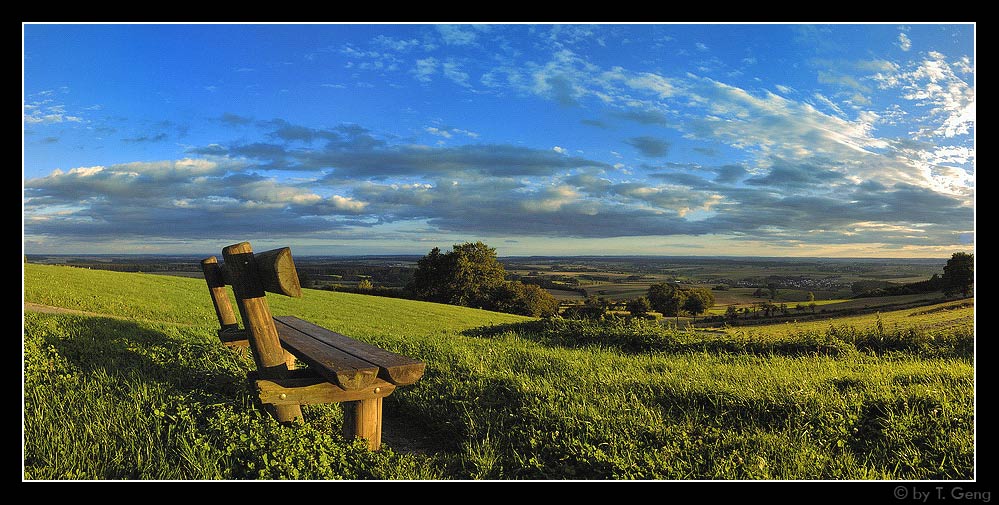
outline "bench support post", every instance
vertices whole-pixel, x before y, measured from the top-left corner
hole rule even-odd
[[[238,324],[227,294],[226,285],[219,267],[217,258],[213,256],[201,261],[204,275],[221,328],[221,332],[236,330],[238,329]]]
[[[380,450],[382,425],[382,411],[383,397],[373,399],[344,402],[344,422],[343,429],[345,438],[350,439],[355,437],[366,439],[370,450]]]
[[[262,378],[281,378],[288,375],[288,357],[280,342],[259,276],[258,269],[250,244],[245,242],[223,248],[223,256],[231,277],[232,285],[239,309],[247,331],[253,356],[260,374]],[[300,405],[273,405],[274,415],[280,423],[301,422],[303,418]]]

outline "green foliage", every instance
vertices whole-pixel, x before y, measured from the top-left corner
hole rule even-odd
[[[659,283],[650,285],[646,296],[654,310],[668,317],[673,317],[678,316],[685,300],[685,292],[678,286],[665,283]]]
[[[705,288],[696,287],[698,288],[691,288],[686,290],[686,297],[683,305],[683,309],[695,317],[709,309],[714,305],[714,296],[712,292]]]
[[[639,318],[580,321],[558,318],[539,320],[438,304],[311,290],[300,300],[267,295],[275,315],[292,314],[427,362],[424,379],[385,398],[384,450],[373,453],[339,435],[344,413],[338,405],[305,406],[305,425],[280,427],[256,404],[244,378],[253,361],[221,346],[214,334],[217,324],[202,280],[25,265],[25,301],[104,312],[107,316],[24,314],[24,479],[178,480],[295,479],[303,480],[578,479],[973,480],[975,461],[974,326],[935,326],[946,317],[962,317],[971,307],[937,308],[881,314],[866,324],[785,325],[760,332],[679,330]],[[407,432],[422,450],[406,451],[399,434]]]
[[[942,278],[945,292],[952,294],[955,293],[960,293],[964,296],[970,296],[974,288],[974,255],[961,252],[953,254],[944,267],[944,274]]]
[[[493,295],[504,288],[506,273],[504,268],[498,260],[495,249],[481,242],[454,245],[451,251],[442,254],[439,248],[434,248],[425,256],[419,260],[412,280],[406,287],[418,299],[440,303],[480,308],[487,308],[495,305]]]
[[[653,309],[668,317],[678,317],[682,310],[695,316],[706,311],[714,305],[714,295],[709,289],[700,287],[686,288],[675,285],[662,283],[650,285],[647,294],[647,298]]]
[[[370,279],[361,279],[356,286],[359,291],[371,291],[374,287]]]
[[[651,305],[646,297],[640,297],[627,301],[626,308],[631,315],[636,316],[641,316],[646,314],[653,309]]]
[[[515,281],[508,281],[493,290],[490,299],[488,309],[506,313],[535,317],[550,317],[558,314],[559,303],[552,295],[537,285],[523,283]]]
[[[497,258],[495,249],[480,242],[455,245],[451,251],[443,254],[435,247],[427,255],[420,259],[413,278],[406,289],[418,299],[442,303],[480,308],[513,314],[537,317],[548,317],[558,313],[558,302],[552,295],[537,285],[505,280],[506,271]]]

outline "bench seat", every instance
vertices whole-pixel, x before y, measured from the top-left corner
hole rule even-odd
[[[332,382],[347,390],[363,389],[369,386],[377,379],[399,386],[413,384],[421,378],[425,369],[425,363],[340,334],[293,316],[278,316],[273,318],[282,347]]]

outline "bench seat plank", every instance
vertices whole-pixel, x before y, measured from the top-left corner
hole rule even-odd
[[[276,324],[282,346],[330,381],[346,390],[355,390],[365,388],[372,384],[379,374],[379,367],[347,352],[318,340],[306,333],[285,324]]]
[[[414,383],[423,376],[425,369],[425,363],[412,358],[391,352],[370,344],[353,339],[293,316],[278,316],[274,318],[280,339],[285,341],[285,334],[292,334],[293,330],[300,334],[306,334],[322,344],[337,348],[367,362],[377,365],[379,378],[395,385],[408,385]]]

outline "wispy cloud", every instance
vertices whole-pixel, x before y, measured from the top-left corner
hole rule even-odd
[[[904,91],[903,98],[913,101],[927,108],[928,112],[922,119],[923,127],[914,132],[921,138],[936,136],[951,137],[969,134],[975,122],[975,90],[955,72],[955,68],[961,71],[968,61],[962,57],[954,63],[948,62],[946,56],[938,52],[930,52],[926,58],[903,69],[878,73],[875,78],[883,89],[899,87]]]
[[[451,24],[437,24],[435,27],[446,45],[463,46],[471,44],[475,42],[477,34],[475,29],[467,26]]]
[[[416,60],[414,70],[413,68],[413,73],[418,81],[425,82],[430,82],[432,79],[432,75],[437,72],[438,60],[432,56],[427,58]]]
[[[129,143],[159,142],[168,139],[168,134],[161,132],[151,135],[141,135],[136,137],[130,138],[123,138],[122,141]]]
[[[911,47],[911,41],[905,33],[901,32],[898,36],[897,43],[898,47],[903,51],[909,51]]]

